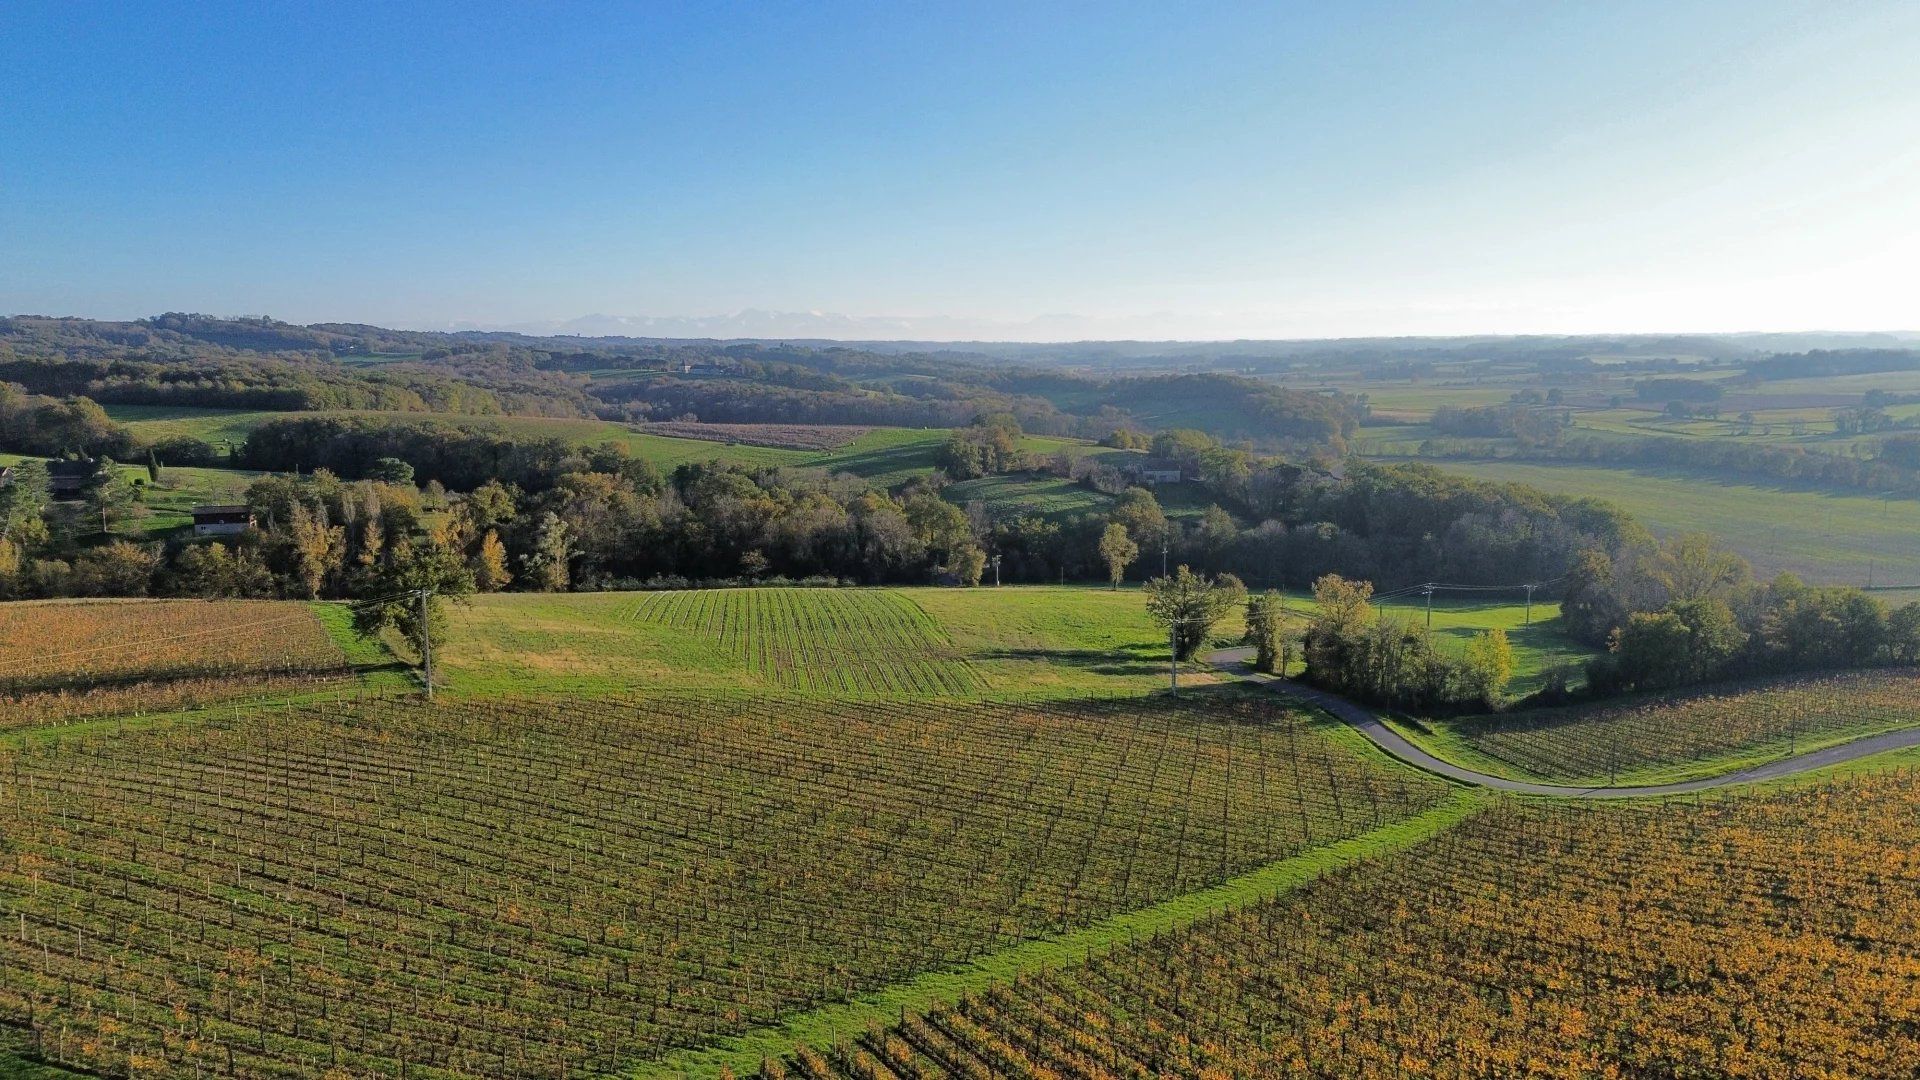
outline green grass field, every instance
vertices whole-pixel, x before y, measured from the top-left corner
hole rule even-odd
[[[1069,480],[1048,475],[1016,473],[978,478],[953,484],[942,490],[943,498],[963,506],[979,501],[993,517],[1031,515],[1056,520],[1084,513],[1106,513],[1114,503],[1114,498]]]
[[[852,698],[972,695],[1039,696],[1143,691],[1163,686],[1167,676],[1164,634],[1148,620],[1139,591],[1073,587],[1006,587],[1001,588],[805,589],[710,590],[679,593],[495,594],[452,608],[453,631],[438,651],[442,681],[455,693],[622,692],[635,689],[785,691]],[[1223,638],[1242,632],[1236,618],[1220,627]],[[1197,668],[1187,676],[1195,684],[1216,679]]]
[[[785,689],[850,696],[895,695],[968,696],[976,691],[980,681],[940,628],[912,599],[892,590],[820,590],[767,588],[645,593],[638,596],[627,617],[651,629],[665,629],[710,642],[747,668],[756,681]]]
[[[778,690],[855,698],[970,695],[1066,695],[1144,691],[1165,686],[1168,675],[1164,632],[1147,618],[1141,590],[1075,586],[985,586],[978,588],[809,589],[770,588],[650,593],[492,594],[453,609],[454,631],[439,651],[442,679],[454,692],[611,692],[636,689]],[[1535,604],[1533,626],[1525,627],[1523,604],[1438,600],[1433,629],[1443,648],[1458,650],[1484,628],[1509,630],[1517,669],[1509,692],[1522,695],[1538,687],[1550,669],[1592,655],[1558,629],[1556,604]],[[1244,632],[1238,611],[1216,628],[1216,642],[1231,645]],[[1400,604],[1385,609],[1398,616],[1421,619],[1425,608]],[[1197,685],[1217,679],[1197,666],[1182,678]],[[1308,610],[1311,602],[1294,598],[1294,610]]]
[[[1523,483],[1559,494],[1597,497],[1616,503],[1657,532],[1705,531],[1748,558],[1762,576],[1790,570],[1814,584],[1885,585],[1920,585],[1920,501],[1823,492],[1723,481],[1679,471],[1497,461],[1448,461],[1443,468],[1491,480]]]

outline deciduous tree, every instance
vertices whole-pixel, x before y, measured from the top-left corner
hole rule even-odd
[[[1100,556],[1107,566],[1111,588],[1116,589],[1123,578],[1127,567],[1136,560],[1140,552],[1139,545],[1132,540],[1125,526],[1115,522],[1107,525],[1101,537],[1098,547]]]
[[[1153,579],[1146,584],[1148,612],[1155,622],[1172,630],[1176,656],[1183,660],[1190,659],[1209,638],[1214,627],[1245,598],[1246,590],[1240,580],[1229,573],[1213,578],[1194,574],[1189,567],[1182,564],[1172,576]]]

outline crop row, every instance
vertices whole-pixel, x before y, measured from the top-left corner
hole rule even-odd
[[[1444,796],[1440,783],[1391,771],[1321,735],[1304,715],[1259,701],[1172,708],[1141,700],[1033,708],[704,698],[557,703],[496,700],[436,708],[401,702],[301,707],[196,727],[21,748],[0,762],[0,1019],[32,1026],[44,1057],[107,1072],[316,1076],[335,1068],[354,1074],[564,1076],[691,1046],[1019,941],[1183,893],[1288,854],[1395,820]]]
[[[348,661],[306,605],[247,601],[155,601],[136,603],[29,603],[0,605],[0,730],[56,723],[90,716],[191,707],[248,693],[309,687],[347,675]]]
[[[1920,676],[1911,670],[1874,670],[1822,676],[1781,679],[1625,705],[1587,706],[1475,718],[1458,725],[1459,734],[1480,751],[1540,776],[1567,779],[1590,779],[1633,768],[1701,760],[1768,743],[1882,729],[1902,724],[1920,723]]]
[[[1010,1077],[1162,1078],[1278,1075],[1349,1078],[1532,1076],[1581,1077],[1894,1077],[1920,1074],[1920,774],[1897,771],[1779,795],[1649,807],[1500,805],[1408,852],[1337,874],[1307,889],[1054,972],[1029,976],[822,1051],[804,1050],[762,1073],[866,1080]]]
[[[885,590],[743,589],[652,593],[640,598],[632,617],[711,638],[772,687],[847,695],[969,696],[979,690],[979,679],[929,616],[904,595]]]

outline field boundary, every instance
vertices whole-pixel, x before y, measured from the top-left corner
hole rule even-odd
[[[869,1024],[893,1022],[904,1012],[948,1003],[1027,973],[1079,962],[1147,936],[1180,929],[1232,909],[1271,899],[1344,866],[1411,847],[1464,820],[1489,800],[1487,792],[1461,788],[1427,810],[1373,830],[1275,861],[1215,885],[1143,908],[1117,914],[1060,935],[1031,940],[852,999],[799,1013],[780,1024],[720,1040],[716,1044],[629,1066],[623,1074],[641,1080],[718,1076],[724,1068],[736,1075],[750,1075],[764,1060],[785,1057],[799,1044],[824,1047],[865,1030]]]
[[[1316,707],[1358,732],[1400,762],[1439,777],[1492,790],[1524,795],[1585,800],[1618,800],[1679,795],[1755,784],[1833,768],[1856,760],[1920,748],[1920,726],[1903,726],[1749,767],[1692,780],[1639,786],[1592,786],[1512,780],[1504,776],[1482,772],[1430,752],[1387,721],[1383,713],[1307,684],[1255,672],[1250,668],[1252,648],[1215,650],[1207,659],[1241,681]]]
[[[1708,780],[1798,758],[1821,751],[1920,726],[1920,720],[1901,719],[1872,722],[1819,734],[1774,737],[1714,756],[1622,768],[1611,778],[1604,774],[1565,777],[1537,773],[1471,746],[1451,730],[1421,731],[1406,721],[1391,717],[1382,717],[1389,727],[1425,752],[1456,765],[1514,781],[1579,787],[1629,789]]]

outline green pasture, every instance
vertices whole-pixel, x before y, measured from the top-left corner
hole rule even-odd
[[[1067,479],[1044,474],[1017,473],[984,477],[952,484],[942,491],[943,498],[963,506],[979,501],[994,518],[1028,515],[1057,520],[1083,513],[1106,513],[1116,499]]]
[[[442,683],[455,693],[544,692],[601,693],[648,689],[782,690],[846,697],[951,696],[956,686],[991,696],[1041,696],[1144,691],[1165,685],[1167,660],[1163,632],[1148,620],[1140,591],[1068,586],[972,588],[710,590],[692,593],[490,594],[452,608],[451,633],[436,651]],[[668,616],[662,597],[745,598],[726,611],[697,618]],[[1237,617],[1222,625],[1223,638],[1241,634]],[[1215,679],[1197,667],[1189,676],[1197,682]],[[736,628],[743,620],[753,628],[743,636]]]
[[[1139,587],[1007,586],[996,588],[783,589],[771,588],[660,593],[490,594],[452,608],[452,631],[436,652],[443,686],[462,693],[539,692],[607,693],[641,689],[779,691],[847,697],[1046,696],[1145,691],[1164,687],[1168,677],[1165,632],[1148,618]],[[1530,692],[1551,669],[1592,655],[1559,629],[1557,604],[1537,603],[1528,628],[1523,603],[1438,599],[1432,629],[1444,649],[1459,649],[1485,628],[1507,629],[1515,651],[1514,694]],[[1234,644],[1244,631],[1238,611],[1216,628],[1216,643]],[[1387,613],[1424,622],[1424,606],[1402,602],[1383,605]],[[1218,678],[1195,664],[1182,677],[1197,684]],[[1294,597],[1289,606],[1304,614],[1312,602]]]
[[[1529,384],[1531,380],[1516,379],[1512,381],[1465,384],[1441,383],[1383,383],[1358,380],[1339,382],[1339,388],[1346,392],[1366,395],[1375,419],[1417,423],[1428,419],[1439,406],[1476,407],[1506,402],[1514,392]],[[1281,385],[1288,385],[1290,380],[1280,379]]]
[[[1616,503],[1657,532],[1706,531],[1748,558],[1763,577],[1789,570],[1816,584],[1896,586],[1920,585],[1920,501],[1836,493],[1722,480],[1692,472],[1593,465],[1499,461],[1448,461],[1443,468],[1491,480],[1522,483],[1563,495],[1596,497]]]

